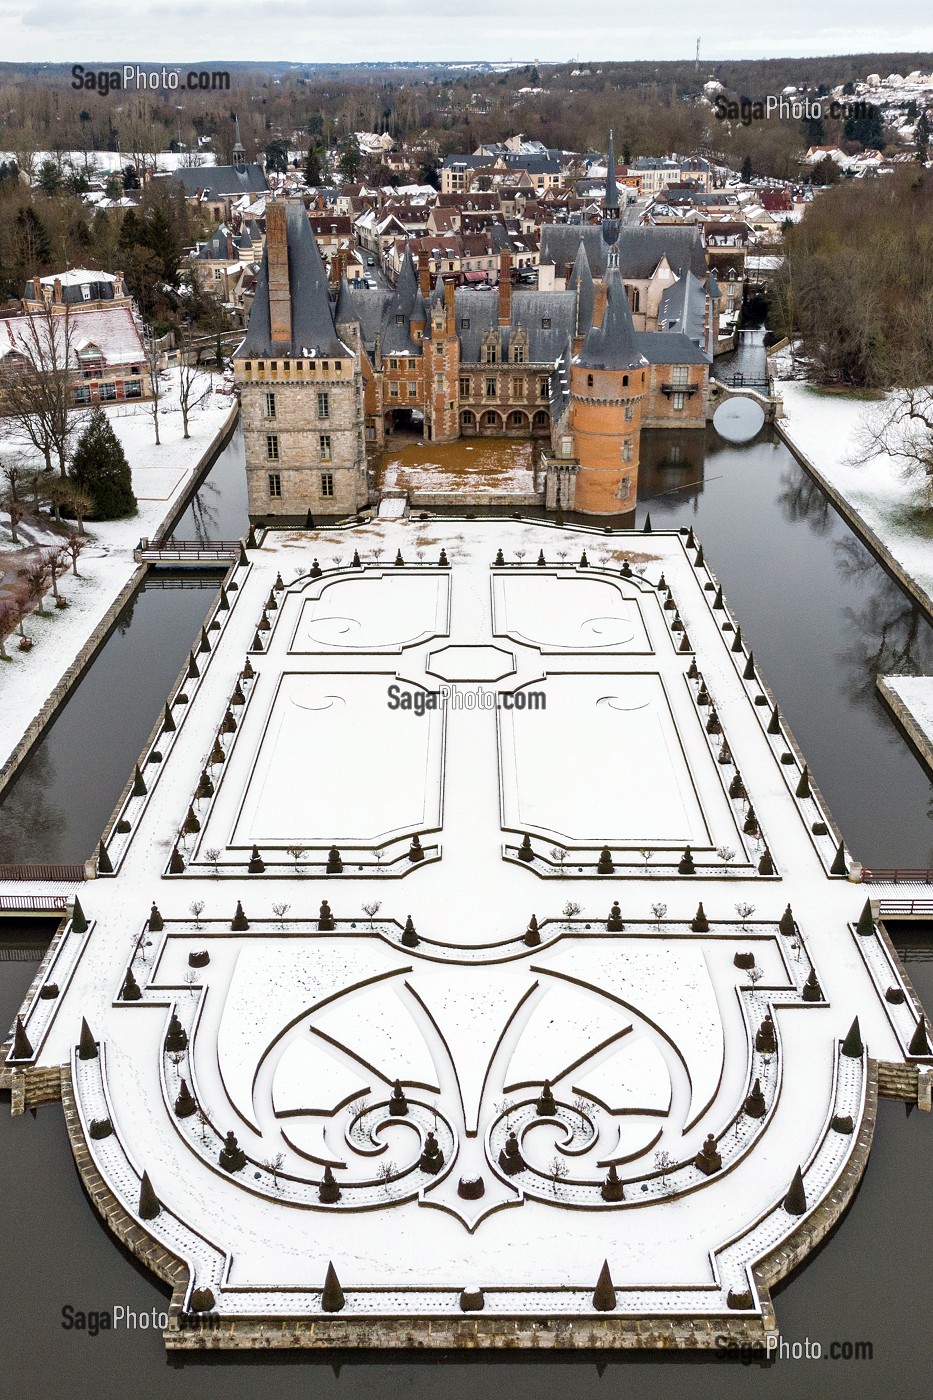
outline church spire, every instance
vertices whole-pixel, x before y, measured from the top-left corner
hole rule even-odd
[[[607,165],[607,176],[604,203],[604,216],[608,219],[619,219],[620,205],[617,186],[613,133],[610,129]]]
[[[233,157],[233,164],[236,169],[242,170],[245,165],[245,161],[246,153],[241,141],[238,116],[234,115],[235,133],[235,140],[232,153]]]

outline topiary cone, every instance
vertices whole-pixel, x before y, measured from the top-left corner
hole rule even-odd
[[[743,672],[743,679],[748,680],[753,680],[755,676],[755,669],[753,652],[750,649]]]
[[[799,1165],[783,1202],[783,1208],[789,1213],[796,1216],[801,1216],[806,1213],[808,1207],[801,1169]]]
[[[329,1262],[321,1297],[321,1306],[323,1311],[331,1313],[338,1312],[345,1307],[345,1296],[332,1262]]]
[[[790,904],[788,903],[779,921],[779,931],[784,935],[790,937],[794,936],[796,929],[796,924]]]
[[[643,533],[651,533],[652,531],[650,512],[647,512],[643,526]]]
[[[163,732],[171,732],[175,731],[176,727],[168,702],[166,702],[164,707],[163,724]]]
[[[21,1016],[17,1014],[13,1040],[12,1059],[31,1059],[34,1053],[32,1045],[24,1028]]]
[[[113,874],[113,867],[102,839],[99,843],[97,866],[98,874]]]
[[[241,901],[238,900],[235,913],[230,927],[234,931],[244,931],[248,930],[250,926],[244,911]]]
[[[830,874],[836,876],[844,876],[848,874],[848,869],[845,854],[844,842],[840,841],[833,861],[830,870]]]
[[[82,1060],[97,1058],[98,1054],[98,1048],[91,1031],[85,1018],[83,1018],[78,1048],[78,1057]]]
[[[874,932],[874,922],[872,914],[870,899],[867,899],[860,914],[856,927],[857,933],[862,936],[871,936]]]
[[[154,1219],[160,1214],[161,1206],[147,1172],[144,1171],[141,1182],[138,1209],[138,1213],[141,1219]]]
[[[81,934],[86,932],[89,926],[78,897],[76,896],[74,903],[71,921],[71,927],[73,932]]]
[[[604,1260],[593,1295],[593,1307],[600,1311],[610,1311],[615,1310],[617,1304],[615,1288],[612,1281],[608,1263]]]
[[[925,1016],[921,1015],[920,1019],[915,1029],[908,1047],[908,1053],[917,1056],[926,1056],[930,1054],[930,1047],[927,1033]]]
[[[796,796],[801,799],[811,798],[811,789],[810,789],[808,765],[805,763],[799,780],[796,789]]]
[[[139,766],[137,762],[134,771],[134,778],[132,790],[132,796],[137,797],[146,795],[148,790]]]
[[[841,1053],[849,1058],[861,1058],[864,1048],[860,1030],[858,1017],[856,1016],[842,1044]]]

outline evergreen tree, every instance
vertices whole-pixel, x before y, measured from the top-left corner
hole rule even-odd
[[[307,149],[304,165],[304,176],[306,183],[310,186],[319,186],[322,182],[322,165],[320,148],[312,145]]]
[[[752,176],[752,163],[750,155],[746,155],[743,159],[741,169],[741,179],[743,183],[750,183]]]
[[[136,514],[137,504],[132,487],[132,473],[123,449],[103,409],[99,405],[92,412],[78,442],[72,459],[70,475],[75,484],[92,498],[94,505],[92,518],[100,520],[119,519]]]

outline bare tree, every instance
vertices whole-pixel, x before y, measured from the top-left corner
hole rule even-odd
[[[49,579],[48,561],[44,556],[34,560],[22,570],[22,575],[27,598],[39,616],[46,616],[44,605],[45,592]]]
[[[286,916],[291,906],[289,902],[279,902],[272,905],[273,912],[278,920],[281,929],[284,930],[286,926]]]
[[[865,461],[888,455],[908,478],[919,477],[927,501],[933,504],[933,387],[921,381],[918,386],[895,390],[883,402],[866,411],[857,434],[855,465],[862,465]]]
[[[190,332],[190,326],[186,323],[181,335],[179,350],[179,400],[182,416],[184,439],[190,439],[189,418],[194,409],[208,398],[212,388],[210,377],[192,362],[192,340]]]
[[[160,445],[159,406],[161,395],[161,354],[157,347],[154,326],[147,324],[144,328],[144,340],[147,369],[147,375],[151,396],[150,408],[152,413],[156,445]]]
[[[6,638],[15,628],[19,622],[21,615],[19,605],[15,596],[0,596],[0,660],[8,661],[11,659],[6,649]]]
[[[655,903],[651,907],[659,932],[661,923],[667,912],[667,905],[664,903]]]
[[[80,577],[77,565],[79,557],[88,544],[87,537],[76,532],[72,532],[68,537],[65,543],[64,548],[70,558],[74,577]]]
[[[17,526],[27,513],[26,507],[22,501],[11,494],[7,494],[0,498],[0,507],[10,516],[10,526],[12,544],[20,544]]]
[[[362,905],[363,909],[369,918],[371,929],[373,928],[374,917],[381,907],[381,901],[373,901]]]
[[[279,1152],[274,1156],[266,1160],[263,1164],[272,1176],[274,1189],[278,1189],[279,1184],[278,1177],[285,1164],[285,1153]]]
[[[58,589],[58,578],[67,571],[69,560],[67,545],[63,544],[58,547],[47,552],[45,556],[48,575],[57,608],[63,608],[68,605],[67,600],[60,593]]]
[[[193,920],[195,929],[200,930],[202,926],[200,917],[204,910],[206,903],[202,900],[196,900],[191,903],[189,907]]]
[[[73,400],[73,326],[69,308],[56,312],[48,304],[43,310],[17,319],[16,348],[8,355],[4,370],[2,393],[6,432],[25,437],[42,456],[47,470],[51,470],[54,458],[63,477],[77,421],[77,412]]]

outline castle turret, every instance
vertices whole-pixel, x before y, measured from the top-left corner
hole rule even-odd
[[[579,353],[572,358],[570,374],[570,422],[575,456],[579,464],[576,480],[574,509],[585,513],[605,515],[632,512],[636,503],[642,403],[648,388],[648,365],[638,348],[624,285],[617,267],[608,271],[606,305],[600,325],[590,327]]]
[[[430,341],[425,343],[425,400],[429,406],[430,436],[433,442],[447,442],[455,440],[459,435],[458,380],[460,361],[460,345],[456,329],[455,286],[453,281],[442,282],[439,277],[432,300]]]

